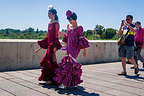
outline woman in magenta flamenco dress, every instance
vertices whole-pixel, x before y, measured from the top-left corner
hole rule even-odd
[[[57,52],[55,51],[61,48],[61,45],[58,38],[59,26],[57,12],[54,8],[50,8],[48,12],[48,15],[51,20],[49,24],[48,25],[48,30],[46,38],[43,40],[38,41],[38,43],[40,47],[40,49],[43,48],[43,49],[47,49],[46,52],[45,56],[43,58],[40,63],[42,70],[41,69],[41,74],[38,80],[46,81],[46,83],[55,83],[55,80],[54,82],[53,78],[55,75],[56,68],[58,67],[55,54]]]
[[[62,84],[58,87],[61,88],[63,88],[72,86],[76,86],[81,83],[84,81],[82,79],[81,81],[82,70],[81,68],[82,64],[79,64],[76,60],[77,57],[80,51],[80,49],[84,49],[83,53],[84,56],[86,56],[86,49],[84,48],[88,48],[89,46],[88,40],[85,37],[84,39],[83,32],[83,27],[80,25],[78,25],[76,19],[77,21],[77,16],[74,12],[73,14],[69,9],[66,13],[67,19],[68,19],[70,23],[67,27],[67,34],[64,34],[63,42],[67,43],[66,44],[67,54],[69,56],[65,56],[62,60],[61,63],[58,64],[59,67],[56,70],[56,77],[55,75],[54,79],[57,83]]]

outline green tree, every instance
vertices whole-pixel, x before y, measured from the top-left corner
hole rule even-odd
[[[97,34],[101,36],[105,30],[105,28],[101,25],[99,25],[97,24],[94,29],[96,33]]]
[[[101,34],[102,39],[112,39],[116,34],[116,30],[112,28],[109,28],[105,29],[105,30],[102,34],[102,36]]]
[[[39,29],[37,27],[36,33],[39,33]]]
[[[62,29],[61,32],[66,33],[68,31],[66,29]]]
[[[86,33],[88,35],[93,35],[93,31],[91,30],[87,30]]]

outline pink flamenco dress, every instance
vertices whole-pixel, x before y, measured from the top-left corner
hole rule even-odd
[[[52,81],[54,84],[55,82],[53,79],[53,78],[56,74],[55,73],[57,67],[58,69],[58,65],[56,59],[55,53],[53,51],[54,48],[56,47],[57,50],[61,48],[62,47],[59,41],[58,37],[59,27],[59,23],[57,22],[52,22],[54,23],[49,23],[48,26],[48,30],[46,38],[43,40],[38,41],[38,45],[39,44],[41,48],[46,49],[47,49],[45,55],[41,61],[40,64],[42,69],[41,70],[41,74],[38,80],[41,81],[41,80],[44,81]]]
[[[84,39],[83,32],[83,27],[81,26],[75,27],[77,28],[71,29],[70,30],[69,26],[68,24],[67,30],[67,34],[64,35],[63,42],[65,42],[67,45],[66,50],[67,48],[67,55],[69,56],[65,56],[62,60],[61,63],[58,64],[58,68],[56,70],[56,76],[54,78],[55,81],[60,84],[64,84],[63,85],[68,87],[72,86],[76,86],[84,81],[82,79],[81,81],[82,70],[81,68],[82,64],[79,64],[76,60],[77,57],[80,51],[80,49],[87,48],[89,47],[89,43],[87,39],[85,37]]]

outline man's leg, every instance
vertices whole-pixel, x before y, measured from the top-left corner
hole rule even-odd
[[[127,75],[126,68],[126,58],[124,57],[122,57],[121,61],[122,59],[122,65],[123,71],[119,74],[117,75]]]
[[[137,50],[135,50],[134,53],[134,59],[138,67],[138,59]],[[131,69],[134,69],[134,66],[132,66]]]
[[[137,56],[139,60],[143,63],[143,69],[144,67],[144,59],[141,55],[141,49],[140,47],[137,51]]]
[[[135,69],[136,68],[138,67],[134,59],[129,59],[129,63],[130,61],[132,65],[133,63]]]
[[[125,46],[120,46],[119,49],[119,55],[121,58],[122,65],[123,71],[119,74],[117,75],[126,75],[127,74],[126,71],[126,51]]]
[[[135,73],[136,75],[139,71],[138,66],[135,61],[134,59],[129,59],[129,62],[132,62],[130,63],[134,65]]]
[[[138,67],[134,59],[133,60],[134,56],[134,47],[132,46],[127,46],[126,50],[128,50],[126,52],[126,56],[128,59],[130,63],[134,65],[135,73],[136,74],[139,72]]]
[[[126,58],[124,57],[122,57],[122,62],[123,72],[126,73]]]
[[[137,51],[135,51],[134,54],[134,59],[137,65],[138,65],[138,57],[137,59],[138,55]]]

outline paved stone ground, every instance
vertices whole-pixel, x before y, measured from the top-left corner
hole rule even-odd
[[[130,69],[131,65],[127,65],[128,76],[118,76],[117,73],[121,72],[121,63],[119,62],[116,62],[112,63],[98,64],[88,65],[84,65],[83,68],[83,74],[82,79],[85,81],[76,88],[70,88],[63,90],[58,89],[57,86],[51,85],[45,85],[45,83],[44,82],[40,82],[36,79],[39,77],[40,73],[40,69],[30,70],[14,71],[4,72],[0,72],[0,96],[68,96],[66,95],[73,96],[144,96],[144,70],[141,69],[141,65],[140,67],[140,71],[139,76],[136,76],[132,73],[134,72],[133,69]]]

